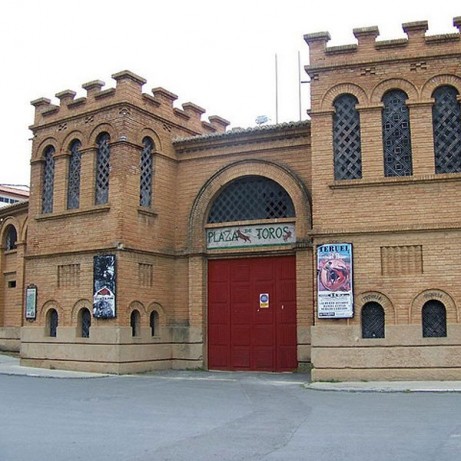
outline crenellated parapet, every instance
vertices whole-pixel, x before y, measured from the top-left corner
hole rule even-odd
[[[189,131],[199,134],[204,134],[225,131],[230,122],[218,116],[210,116],[208,120],[202,120],[202,116],[206,111],[202,107],[190,102],[183,103],[182,108],[175,107],[174,103],[178,98],[178,96],[161,87],[152,88],[152,95],[143,92],[142,87],[147,83],[145,79],[128,70],[125,70],[111,75],[116,83],[115,87],[105,88],[105,81],[95,80],[83,84],[82,88],[86,91],[86,96],[76,98],[77,92],[68,89],[55,94],[59,104],[53,104],[49,98],[40,98],[30,102],[35,108],[35,115],[33,129],[45,125],[96,111],[115,104],[123,103],[137,107],[168,123],[180,126]]]
[[[461,17],[455,17],[452,24],[458,29],[458,33],[452,33],[436,35],[427,35],[428,27],[428,21],[411,22],[402,24],[402,29],[408,37],[391,40],[378,40],[380,30],[376,26],[353,29],[353,33],[358,43],[338,46],[327,46],[332,36],[327,32],[318,32],[304,35],[304,39],[309,46],[310,54],[310,65],[306,66],[306,70],[314,79],[318,71],[340,66],[349,67],[359,64],[378,61],[390,61],[412,59],[416,56],[423,56],[427,57],[445,55],[461,55]]]

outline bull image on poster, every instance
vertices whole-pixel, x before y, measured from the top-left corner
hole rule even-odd
[[[318,246],[317,251],[317,282],[318,318],[349,318],[353,317],[353,269],[352,244],[346,243],[339,244],[327,244]]]
[[[116,262],[115,255],[99,255],[94,257],[94,285],[93,308],[93,317],[107,319],[116,317],[116,305],[115,301],[116,285]]]

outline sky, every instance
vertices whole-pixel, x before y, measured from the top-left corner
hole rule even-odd
[[[2,104],[0,131],[3,141],[0,151],[0,184],[29,184],[31,146],[29,126],[33,123],[34,109],[29,102],[43,96],[58,104],[55,94],[68,89],[78,92],[76,98],[87,95],[81,84],[94,80],[104,80],[106,89],[116,86],[111,74],[127,69],[147,79],[142,91],[151,94],[152,88],[163,87],[179,96],[174,105],[179,108],[188,101],[207,109],[201,120],[207,120],[209,115],[218,115],[230,121],[230,128],[255,126],[257,116],[267,116],[270,124],[294,121],[307,119],[306,111],[309,106],[309,83],[302,83],[299,99],[299,62],[301,62],[301,81],[307,82],[308,78],[303,69],[308,63],[308,47],[303,39],[303,34],[324,31],[331,32],[329,46],[356,43],[352,30],[358,27],[379,26],[381,40],[405,37],[401,23],[429,20],[429,34],[458,32],[453,26],[453,18],[461,15],[461,2],[457,0],[390,0],[378,2],[369,0],[142,0],[0,0],[0,100]],[[277,65],[278,113],[276,109],[276,55]]]

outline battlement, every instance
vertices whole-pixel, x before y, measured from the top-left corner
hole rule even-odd
[[[95,80],[83,84],[82,88],[86,91],[86,97],[75,98],[77,93],[69,89],[56,93],[55,97],[59,100],[59,104],[53,104],[49,98],[40,98],[30,102],[35,108],[34,127],[55,122],[87,112],[101,109],[108,105],[119,103],[128,103],[142,108],[162,118],[178,124],[201,134],[224,132],[230,122],[219,116],[209,116],[208,121],[200,119],[206,110],[191,102],[183,103],[181,108],[174,107],[174,103],[178,98],[178,96],[161,87],[153,88],[152,95],[142,92],[142,87],[148,82],[143,78],[128,70],[125,70],[111,75],[116,82],[115,87],[104,89],[105,81]]]
[[[331,38],[329,32],[318,32],[304,35],[304,39],[310,48],[310,65],[305,67],[308,73],[334,66],[343,65],[351,65],[373,61],[381,61],[410,58],[417,56],[427,56],[445,54],[461,54],[461,17],[454,17],[453,24],[460,32],[438,35],[426,35],[428,28],[428,21],[411,22],[402,24],[402,29],[408,37],[391,40],[378,40],[379,30],[377,26],[352,29],[357,40],[357,44],[351,44],[327,47],[328,42]]]

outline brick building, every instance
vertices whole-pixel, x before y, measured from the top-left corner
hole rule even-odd
[[[354,29],[358,44],[328,48],[329,33],[306,34],[310,52],[311,104],[310,121],[226,131],[227,121],[216,115],[203,122],[204,109],[190,102],[175,108],[175,95],[160,87],[143,94],[144,79],[126,70],[113,75],[116,87],[105,89],[103,81],[85,83],[86,97],[76,99],[75,91],[58,92],[59,106],[44,98],[32,102],[35,108],[29,203],[9,206],[0,211],[1,226],[0,347],[21,350],[22,363],[39,366],[121,373],[163,368],[195,368],[284,371],[312,363],[314,379],[456,379],[461,378],[461,292],[455,282],[461,269],[456,244],[460,237],[461,125],[461,33],[428,36],[426,22],[403,24],[407,39],[379,41],[377,27]],[[460,29],[460,17],[453,22]]]

